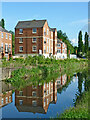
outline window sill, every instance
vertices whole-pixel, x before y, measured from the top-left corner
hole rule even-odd
[[[18,52],[22,52],[24,51],[20,51]]]
[[[22,34],[24,33],[20,33],[18,34]]]
[[[36,32],[31,32],[34,33],[38,33]]]

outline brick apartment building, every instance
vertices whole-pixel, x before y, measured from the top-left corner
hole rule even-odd
[[[63,59],[67,58],[67,46],[64,42],[63,43],[61,39],[57,39],[57,59]]]
[[[48,25],[48,24],[47,20],[34,20],[30,21],[19,21],[16,26],[15,29],[15,55],[17,56],[21,56],[25,57],[23,56],[33,55],[31,56],[41,54],[45,56],[46,57],[48,57],[52,55],[56,56],[57,52],[57,32],[56,28],[50,28]]]
[[[43,114],[47,113],[48,107],[50,103],[55,104],[57,100],[57,85],[55,81],[53,82],[46,83],[43,85],[38,86],[40,85],[36,86],[38,87],[32,85],[28,86],[25,88],[24,88],[20,91],[16,90],[15,93],[15,105],[17,108],[19,112],[28,112],[39,113],[43,113]]]
[[[10,33],[5,29],[0,26],[0,59],[4,57],[6,57],[8,60],[12,55],[12,34]]]

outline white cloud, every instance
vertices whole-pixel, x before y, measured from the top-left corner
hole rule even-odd
[[[84,19],[82,20],[73,21],[69,24],[73,25],[80,24],[88,24],[88,19]]]
[[[77,44],[78,42],[79,41],[75,38],[74,38],[70,40],[73,44]]]

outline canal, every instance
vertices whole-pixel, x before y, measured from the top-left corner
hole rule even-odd
[[[88,70],[84,70],[84,71],[77,72],[72,75],[66,74],[60,74],[56,80],[52,80],[47,83],[44,82],[44,84],[38,83],[38,85],[31,84],[21,89],[17,89],[12,86],[11,85],[4,82],[5,81],[0,81],[0,85],[2,86],[2,95],[0,92],[0,106],[2,106],[1,110],[2,108],[2,118],[54,118],[58,116],[58,115],[62,113],[67,109],[74,106],[75,105],[75,101],[78,95],[80,96],[81,95],[83,91],[85,91],[87,86],[86,85],[87,72],[86,71]]]

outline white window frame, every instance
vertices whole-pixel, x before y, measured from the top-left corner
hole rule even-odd
[[[11,52],[11,44],[9,44],[9,49]]]
[[[23,92],[24,91],[19,91],[19,97],[20,96],[23,96]],[[22,94],[22,95],[20,95],[21,92]]]
[[[6,97],[5,102],[8,103],[8,97]]]
[[[47,30],[47,36],[48,34],[48,28]]]
[[[9,96],[9,102],[11,102],[11,96]]]
[[[3,105],[4,103],[4,99],[2,98],[1,104]]]
[[[8,52],[8,43],[5,43],[6,48],[5,51],[6,52]]]
[[[9,40],[11,40],[11,35],[9,35]]]
[[[61,52],[61,49],[57,49],[57,53],[62,53]],[[58,51],[59,51],[60,52],[58,52]]]
[[[37,101],[35,100],[33,100],[32,103],[33,106],[37,106]]]
[[[19,34],[23,34],[23,29],[20,29],[19,30]],[[20,30],[22,30],[22,32],[20,32]]]
[[[19,39],[19,43],[23,43],[23,42],[23,38],[20,38]],[[21,39],[22,39],[22,41],[20,40]]]
[[[37,28],[32,28],[32,33],[37,33]],[[36,32],[33,31],[33,29],[36,29]]]
[[[3,33],[1,33],[1,38],[3,38]]]
[[[23,105],[23,101],[24,100],[19,100],[19,103],[20,105]],[[20,104],[21,101],[22,103],[22,104]]]
[[[65,52],[63,48],[63,54]]]
[[[35,52],[37,51],[37,46],[32,46],[32,51]],[[36,50],[33,50],[33,47],[36,47]]]
[[[6,39],[8,39],[8,34],[6,32]]]
[[[19,52],[23,52],[23,50],[20,50],[20,47],[24,48],[22,47],[24,46],[19,46]]]
[[[37,41],[37,38],[35,37],[32,38],[32,42],[34,43],[38,42]],[[35,38],[36,40],[36,41],[33,41]]]
[[[34,97],[36,97],[37,95],[37,92],[36,91],[32,91],[32,96]],[[36,93],[36,95],[34,96],[33,93]]]
[[[46,99],[44,97],[44,106],[45,108]]]
[[[64,47],[64,42],[63,44],[63,49]]]

